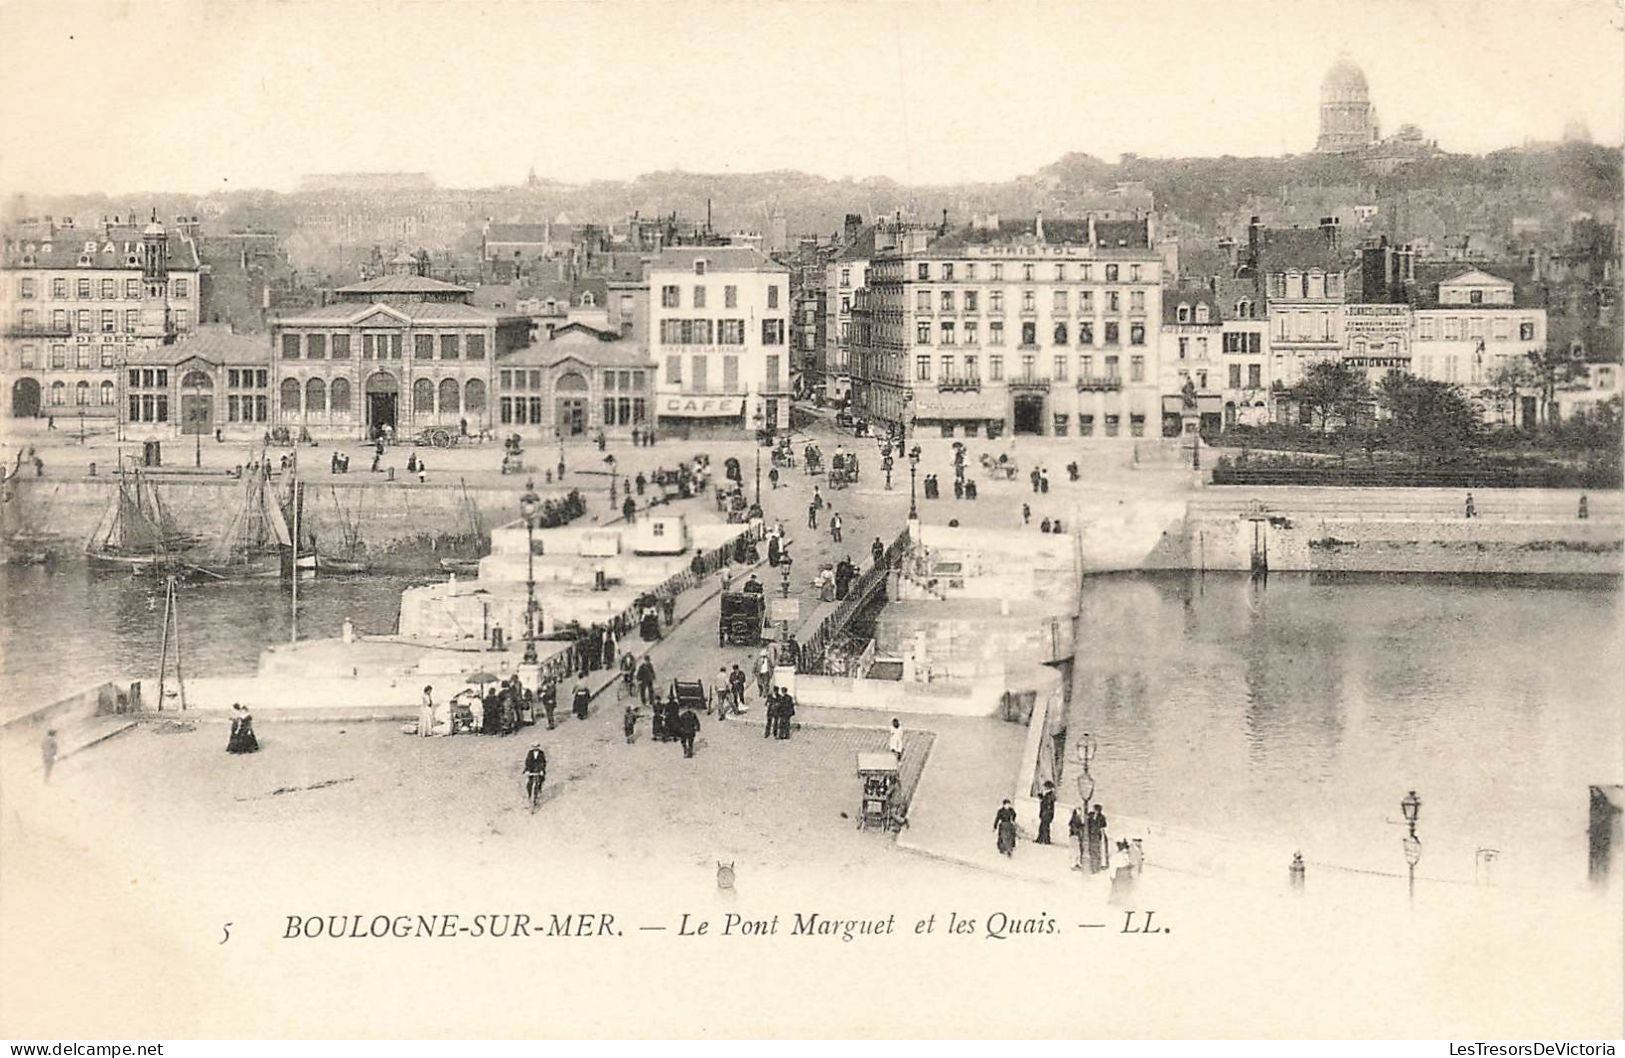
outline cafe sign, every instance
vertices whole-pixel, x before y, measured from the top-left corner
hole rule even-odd
[[[668,395],[658,398],[658,414],[664,417],[684,417],[703,418],[738,417],[744,414],[745,400],[739,397],[710,397],[694,395]]]

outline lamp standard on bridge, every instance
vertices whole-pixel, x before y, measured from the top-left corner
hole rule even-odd
[[[1414,905],[1414,893],[1415,871],[1421,855],[1421,844],[1416,835],[1416,828],[1422,803],[1416,792],[1412,789],[1401,802],[1401,807],[1409,832],[1402,842],[1403,849],[1408,869],[1408,893],[1410,901]]]
[[[910,469],[910,505],[908,517],[910,521],[918,519],[916,478],[917,480],[917,468],[921,454],[921,448],[916,444],[910,450],[908,454]]]
[[[520,509],[527,528],[527,599],[525,629],[525,648],[522,661],[527,665],[537,663],[538,657],[535,642],[536,609],[534,570],[534,531],[535,521],[540,505],[540,499],[535,492],[533,482],[527,482],[525,493],[520,497]]]

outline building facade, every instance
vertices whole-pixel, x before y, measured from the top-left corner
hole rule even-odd
[[[1324,77],[1320,89],[1319,130],[1315,151],[1322,153],[1340,153],[1362,150],[1377,143],[1381,136],[1376,110],[1371,103],[1368,83],[1362,70],[1345,55],[1340,56]]]
[[[635,429],[651,426],[654,367],[645,348],[614,331],[609,333],[576,322],[557,327],[533,343],[504,355],[496,364],[499,432],[568,440],[601,431],[610,437],[626,437]]]
[[[852,365],[855,336],[854,309],[859,294],[867,285],[869,260],[875,252],[876,229],[873,225],[863,226],[858,215],[848,215],[843,233],[843,245],[826,270],[826,316],[822,362],[823,398],[838,405],[849,400],[852,384]]]
[[[1272,384],[1288,389],[1298,383],[1310,362],[1341,357],[1344,346],[1344,307],[1350,279],[1356,269],[1339,244],[1339,227],[1335,218],[1326,218],[1315,228],[1265,229],[1255,219],[1249,226],[1248,261],[1241,274],[1253,281],[1255,299],[1268,317]]]
[[[790,372],[789,319],[789,270],[751,247],[667,247],[647,264],[650,351],[659,372],[655,381],[655,411],[658,431],[789,427]]]
[[[1522,371],[1530,362],[1530,354],[1544,355],[1546,348],[1546,311],[1530,295],[1521,295],[1513,280],[1478,268],[1452,267],[1438,282],[1418,286],[1416,294],[1413,373],[1420,377],[1461,385],[1490,419],[1503,419],[1533,426],[1539,397],[1532,389],[1520,397],[1518,409],[1502,408],[1504,396],[1497,392],[1498,382],[1510,368]]]
[[[491,395],[495,387],[494,362],[529,341],[530,321],[526,316],[499,316],[468,305],[469,288],[410,274],[396,274],[338,289],[335,303],[286,315],[273,321],[271,331],[276,423],[293,429],[304,428],[314,436],[373,437],[385,427],[404,437],[425,426],[467,426],[471,432],[495,427]]]
[[[1168,436],[1197,429],[1205,435],[1238,425],[1261,425],[1269,420],[1268,396],[1271,382],[1268,322],[1250,286],[1212,276],[1206,284],[1185,284],[1164,291],[1162,353],[1163,433]]]
[[[862,415],[881,422],[953,436],[1024,434],[1094,437],[1148,437],[1160,433],[1162,258],[1155,248],[1154,220],[1098,221],[1093,218],[1047,222],[1041,216],[1031,222],[982,217],[952,235],[914,226],[881,226],[864,291],[854,307],[855,347],[854,401]]]
[[[27,239],[6,239],[0,273],[0,326],[4,327],[0,367],[0,384],[8,396],[8,415],[13,418],[82,415],[88,419],[115,421],[122,407],[123,366],[132,351],[157,346],[194,330],[199,322],[200,270],[195,243],[154,220],[143,228],[111,224],[94,228],[54,227]]]
[[[270,341],[266,335],[236,334],[226,327],[209,325],[171,343],[131,350],[125,362],[120,412],[126,440],[160,440],[177,436],[219,434],[224,437],[259,439],[273,424]]]

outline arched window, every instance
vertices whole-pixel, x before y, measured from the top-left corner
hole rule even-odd
[[[464,410],[471,413],[480,413],[486,410],[486,387],[482,379],[471,379],[465,385]]]
[[[1367,351],[1367,346],[1366,341],[1362,338],[1355,338],[1351,344],[1351,354],[1355,357],[1362,357],[1366,355]]]
[[[1053,344],[1058,345],[1066,345],[1068,342],[1068,329],[1066,323],[1059,323],[1055,325],[1053,333]]]
[[[213,379],[209,373],[199,370],[187,371],[180,382],[183,389],[196,390],[213,389]]]
[[[457,380],[448,378],[440,382],[438,395],[439,411],[443,413],[457,413],[460,408],[460,387]]]
[[[115,387],[113,382],[109,381],[102,381],[100,388],[100,403],[104,406],[110,406],[114,404],[116,399]]]
[[[434,410],[434,383],[427,378],[418,378],[413,384],[413,417],[426,417],[432,415]]]
[[[288,378],[281,383],[281,404],[283,412],[297,414],[300,409],[301,386],[297,378]]]
[[[351,386],[347,379],[341,377],[333,379],[330,388],[330,408],[333,413],[347,413],[351,411]]]
[[[1248,299],[1244,298],[1236,301],[1235,312],[1236,318],[1241,319],[1252,318],[1252,302]]]
[[[1184,303],[1180,303],[1177,308],[1177,313],[1176,318],[1178,323],[1185,323],[1189,321],[1190,317],[1190,309],[1188,304]]]
[[[322,378],[310,378],[307,383],[305,389],[305,410],[307,414],[326,412],[326,384]]]
[[[50,403],[55,406],[60,406],[65,404],[66,398],[66,386],[62,381],[52,382],[50,393]]]
[[[1401,355],[1401,341],[1397,338],[1393,338],[1388,341],[1387,348],[1389,357],[1397,357]]]
[[[1210,318],[1210,313],[1209,306],[1205,303],[1199,303],[1195,309],[1195,322],[1200,324],[1209,322]]]
[[[79,381],[75,387],[75,404],[79,406],[87,406],[90,402],[91,387],[88,381]]]

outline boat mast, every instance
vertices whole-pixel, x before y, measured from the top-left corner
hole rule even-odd
[[[291,560],[290,570],[292,583],[290,643],[296,643],[298,636],[298,601],[299,567],[300,515],[301,507],[297,467],[298,451],[296,446],[290,471],[292,489],[293,516]]]

